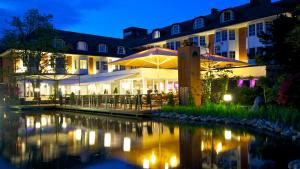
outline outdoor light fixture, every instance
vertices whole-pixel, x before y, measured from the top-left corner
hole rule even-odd
[[[128,152],[130,151],[131,147],[131,139],[128,137],[124,137],[123,150],[123,151]]]
[[[81,129],[77,129],[75,132],[75,138],[78,142],[79,140],[80,142],[82,133]]]
[[[41,126],[41,123],[40,122],[36,122],[35,126],[38,130]]]
[[[144,159],[143,164],[143,168],[145,169],[149,169],[150,167],[149,160],[148,159]]]
[[[110,147],[111,145],[111,133],[105,133],[104,138],[104,147]]]
[[[172,156],[174,157],[171,157],[170,161],[170,165],[172,168],[177,166],[177,160],[176,156]]]
[[[232,100],[232,95],[230,94],[226,94],[223,96],[223,100],[226,102],[231,102]]]
[[[40,89],[39,88],[35,88],[34,91],[35,92],[40,92]]]
[[[94,131],[90,131],[89,134],[89,145],[94,145],[95,144],[96,136],[96,132]]]
[[[232,136],[232,135],[231,131],[227,130],[225,130],[224,135],[226,140],[231,140]]]
[[[169,169],[169,163],[165,163],[165,169]]]
[[[216,152],[218,154],[222,151],[223,147],[222,148],[222,143],[220,141],[217,145]]]
[[[154,164],[156,163],[156,157],[154,152],[152,152],[151,159],[151,163]]]

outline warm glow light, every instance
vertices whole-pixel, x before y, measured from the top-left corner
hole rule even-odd
[[[46,126],[47,125],[47,121],[46,117],[42,117],[41,120],[41,124],[42,126]]]
[[[95,131],[90,131],[89,134],[89,145],[94,145],[95,143],[96,135]]]
[[[231,140],[232,136],[232,135],[231,131],[227,130],[225,130],[224,135],[226,140]]]
[[[177,164],[177,160],[176,156],[172,156],[174,157],[171,157],[170,162],[170,166],[172,167],[176,167],[178,163]]]
[[[232,101],[232,95],[230,94],[226,94],[223,96],[223,100],[226,102],[228,102]]]
[[[150,164],[148,159],[144,159],[143,164],[143,168],[145,169],[149,169],[150,168]]]
[[[125,137],[124,140],[123,147],[123,151],[128,152],[130,151],[131,147],[131,139],[129,137]]]
[[[217,144],[217,146],[216,151],[218,155],[222,150],[222,143],[221,142]]]
[[[36,88],[35,87],[34,92],[40,92],[40,88]]]
[[[79,140],[80,142],[82,133],[81,129],[77,129],[75,132],[75,138],[78,142]]]
[[[36,122],[35,126],[38,130],[41,126],[40,122]]]
[[[167,163],[165,163],[165,169],[169,169],[169,164]]]
[[[152,152],[151,159],[151,163],[154,164],[156,163],[156,157],[154,153],[155,152]]]
[[[7,117],[6,113],[5,112],[3,116],[5,120]]]
[[[110,147],[111,145],[111,133],[105,133],[104,138],[104,147]]]
[[[204,143],[205,142],[201,141],[201,151],[204,151],[205,147],[204,149]]]
[[[62,123],[62,128],[65,128],[63,129],[67,128],[67,123],[65,122]]]

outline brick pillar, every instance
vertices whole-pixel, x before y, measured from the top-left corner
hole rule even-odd
[[[90,58],[88,59],[89,63],[89,68],[88,66],[89,73],[90,75],[94,74],[94,62],[93,58]]]
[[[195,105],[197,106],[201,106],[201,94],[202,88],[200,76],[200,48],[198,47],[190,46],[190,45],[178,49],[178,68],[179,90],[179,94],[180,104],[183,105],[187,105],[189,104],[189,100],[192,96],[193,97]]]
[[[246,39],[247,35],[247,28],[245,27],[243,28],[241,28],[238,30],[239,34],[239,60],[244,62],[248,62],[247,49],[246,45],[247,37]]]
[[[66,66],[67,70],[68,73],[72,73],[72,63],[73,65],[72,60],[72,56],[67,56],[67,60],[66,58],[67,62]]]
[[[209,38],[209,52],[210,54],[214,54],[215,53],[214,49],[215,51],[214,46],[215,48],[214,41],[214,34],[210,34],[208,40]]]

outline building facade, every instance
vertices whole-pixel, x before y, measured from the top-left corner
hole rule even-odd
[[[259,40],[259,36],[262,32],[269,33],[273,21],[280,15],[291,16],[290,11],[292,7],[299,3],[297,0],[283,0],[271,3],[271,0],[251,0],[247,4],[222,10],[212,9],[210,14],[179,23],[175,23],[166,27],[155,29],[149,33],[147,29],[132,27],[123,30],[123,39],[92,35],[58,30],[59,37],[55,40],[57,44],[71,46],[65,54],[66,59],[66,70],[68,74],[76,74],[87,79],[97,76],[106,76],[110,75],[116,77],[109,80],[90,83],[88,81],[85,85],[86,91],[84,94],[89,94],[89,88],[103,93],[106,90],[113,94],[114,86],[118,85],[123,94],[130,92],[131,94],[136,86],[152,86],[150,90],[161,89],[165,92],[169,91],[170,89],[175,90],[178,85],[176,82],[177,75],[162,77],[161,78],[145,79],[142,77],[148,75],[136,75],[130,79],[123,74],[122,71],[134,71],[135,67],[128,67],[108,64],[111,62],[143,50],[155,47],[166,48],[176,50],[182,46],[185,41],[189,41],[209,53],[231,58],[251,64],[255,66],[255,56],[260,55],[264,46]],[[81,86],[77,81],[78,88],[74,84],[63,83],[59,86],[64,90],[71,88],[63,93],[67,94],[81,90]],[[31,95],[29,91],[34,91],[34,87],[24,82],[19,82],[25,97]],[[23,73],[26,69],[20,60],[8,64],[14,64],[14,73]],[[51,95],[52,89],[45,84],[45,89],[40,90],[47,95]],[[6,57],[1,57],[0,67],[8,66]],[[1,71],[0,79],[2,83],[6,82],[5,76],[3,71]],[[104,85],[109,82],[110,87],[101,87],[101,90],[93,86],[98,85]],[[152,81],[151,85],[145,84],[145,80]],[[148,87],[142,89],[144,93],[150,87]],[[126,81],[126,83],[119,83],[119,81]],[[5,56],[6,52],[0,55]],[[138,84],[135,80],[139,81]]]

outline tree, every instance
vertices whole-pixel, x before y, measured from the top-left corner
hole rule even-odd
[[[2,47],[5,49],[10,49],[10,53],[8,58],[13,59],[15,63],[18,59],[23,61],[23,66],[26,68],[23,73],[24,77],[30,75],[37,75],[56,72],[60,69],[60,72],[65,72],[65,59],[63,54],[66,50],[67,46],[57,43],[59,38],[56,32],[52,23],[52,15],[44,15],[40,14],[38,10],[33,9],[24,14],[24,18],[17,17],[13,17],[11,23],[11,29],[5,31],[4,36],[1,40]],[[35,87],[39,87],[40,82],[38,78],[36,81],[32,81]]]
[[[282,71],[280,73],[284,72],[291,73],[299,72],[298,59],[300,56],[300,51],[299,47],[300,41],[299,35],[300,37],[300,22],[296,14],[296,9],[291,17],[284,15],[279,16],[275,21],[274,19],[272,26],[265,32],[260,34],[260,41],[267,47],[263,48],[262,56],[258,56],[257,59],[260,62],[267,65],[279,65]]]

